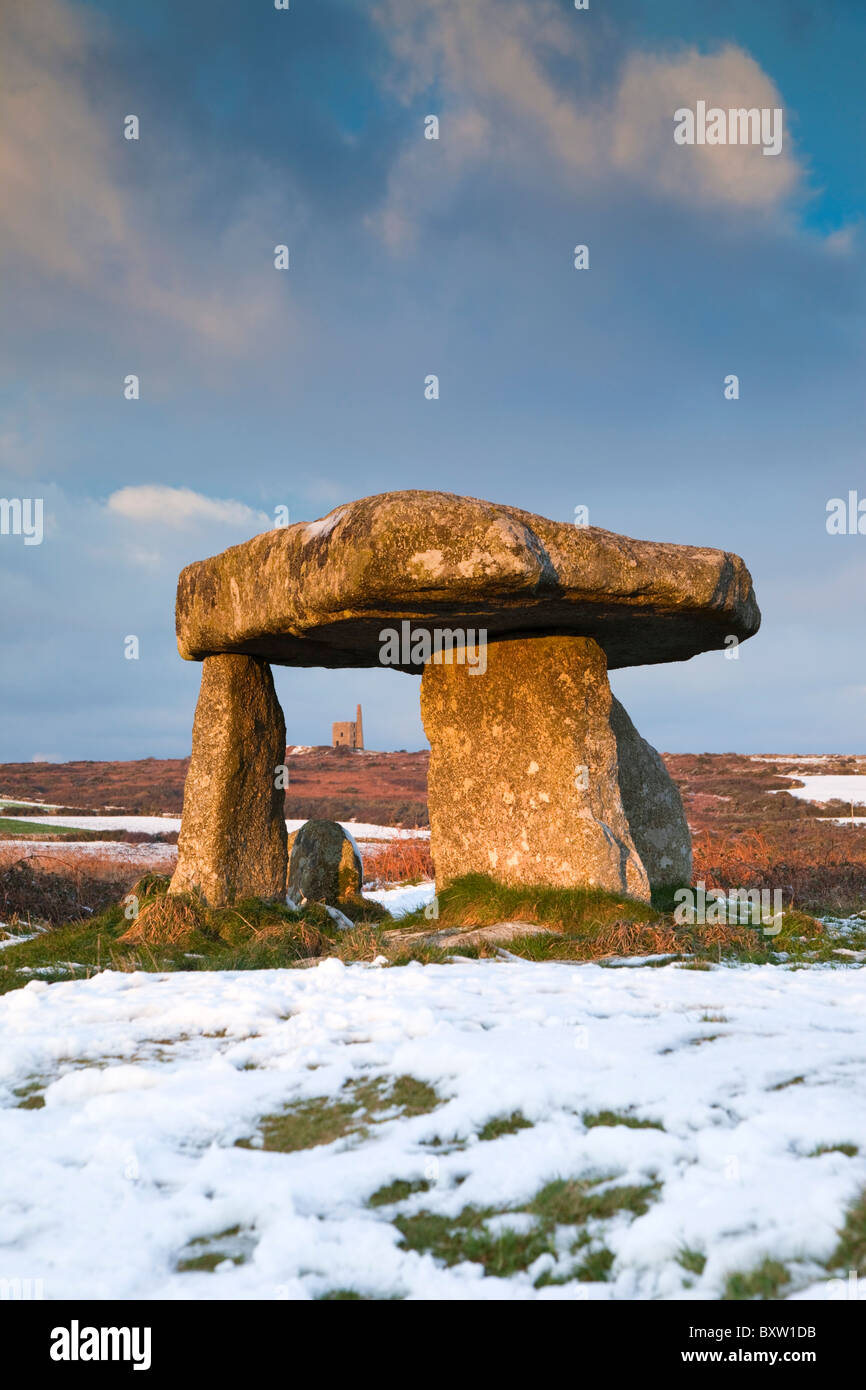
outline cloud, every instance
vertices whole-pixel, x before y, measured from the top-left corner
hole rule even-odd
[[[416,224],[475,174],[498,167],[514,188],[545,170],[567,191],[587,184],[631,185],[682,204],[762,210],[777,207],[797,189],[801,174],[787,128],[782,153],[767,159],[758,146],[677,146],[673,138],[675,110],[703,98],[708,106],[785,108],[774,82],[748,53],[731,43],[712,55],[690,48],[672,54],[629,53],[605,87],[593,82],[591,52],[579,25],[542,0],[504,5],[498,0],[386,0],[376,13],[395,62],[391,85],[403,101],[416,103],[422,92],[438,92],[441,130],[435,177],[431,175],[431,149],[418,124],[391,173],[386,201],[371,223],[392,250],[410,243]]]
[[[681,106],[694,109],[698,100],[722,109],[785,108],[778,89],[756,61],[739,47],[728,45],[714,55],[702,55],[692,48],[674,58],[633,55],[624,68],[611,115],[613,167],[684,202],[730,205],[763,209],[780,205],[797,187],[801,172],[791,149],[790,132],[786,130],[782,150],[776,157],[766,157],[758,145],[676,146],[673,140],[673,112]]]
[[[178,530],[185,530],[197,525],[222,524],[239,527],[249,527],[254,534],[273,526],[273,518],[236,500],[212,498],[188,488],[179,488],[161,485],[139,485],[124,487],[112,493],[106,504],[111,512],[140,524],[153,524]],[[154,558],[148,553],[143,552],[137,558],[140,563],[147,557],[148,563]]]
[[[825,250],[833,255],[846,256],[853,252],[857,243],[857,228],[852,224],[835,230],[827,235],[824,240]]]
[[[156,119],[142,126],[141,144],[123,139],[123,108],[100,109],[90,70],[97,47],[109,44],[109,29],[99,18],[62,0],[4,0],[0,9],[0,183],[5,197],[0,232],[0,265],[24,273],[33,288],[57,283],[85,292],[90,300],[131,311],[157,323],[175,326],[221,351],[239,351],[277,321],[282,300],[265,272],[270,266],[269,228],[285,224],[281,199],[261,169],[258,190],[235,200],[226,226],[212,226],[204,238],[166,236],[166,229],[194,214],[202,180],[192,154],[171,148],[164,131],[155,170],[146,163],[143,141],[155,138]]]
[[[122,243],[127,230],[121,197],[104,173],[109,160],[109,135],[89,107],[79,72],[86,52],[87,36],[82,20],[59,0],[46,0],[35,6],[24,0],[7,0],[0,15],[0,173],[5,194],[0,249],[4,257],[25,259],[51,273],[78,280],[87,275],[90,252],[106,252]]]

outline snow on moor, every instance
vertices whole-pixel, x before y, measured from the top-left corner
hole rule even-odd
[[[716,1298],[731,1271],[752,1269],[769,1255],[792,1270],[791,1292],[829,1296],[825,1270],[846,1210],[866,1184],[866,977],[862,970],[749,966],[693,971],[670,965],[653,969],[487,960],[395,968],[328,960],[313,969],[155,975],[106,972],[88,980],[50,985],[37,981],[0,999],[0,1204],[4,1278],[42,1278],[46,1298],[309,1298],[340,1287],[378,1296],[448,1299]],[[400,1205],[405,1215],[426,1208],[453,1218],[469,1203],[501,1212],[526,1203],[549,1180],[591,1176],[661,1187],[643,1217],[623,1213],[592,1228],[616,1257],[607,1283],[533,1286],[555,1257],[545,1253],[524,1274],[485,1278],[478,1263],[443,1267],[431,1255],[401,1249],[394,1207],[369,1207],[370,1195],[396,1179],[431,1182]],[[286,1154],[235,1145],[256,1132],[257,1120],[295,1101],[335,1095],[346,1082],[408,1074],[437,1088],[440,1106],[412,1119],[389,1111],[362,1137]],[[223,1261],[213,1273],[176,1271],[192,1242],[236,1227],[245,1262]],[[585,1127],[582,1115],[607,1109],[658,1122],[663,1128]],[[487,1120],[521,1110],[532,1126],[490,1141],[477,1137]],[[677,1256],[685,1248],[707,1253],[705,1271],[688,1286]],[[860,1156],[810,1155],[819,1145],[858,1144]],[[20,1108],[20,1088],[42,1087],[44,1108]],[[526,1214],[494,1217],[495,1225],[525,1229]],[[563,1270],[573,1232],[561,1229]]]
[[[866,774],[810,775],[798,776],[797,780],[802,781],[803,786],[786,789],[791,796],[808,801],[823,803],[835,800],[860,804],[866,802]],[[794,774],[782,774],[788,776]]]
[[[63,816],[47,815],[34,816],[16,815],[15,820],[43,826],[91,830],[126,830],[152,834],[179,832],[181,825],[181,817],[163,816],[108,815]],[[429,838],[429,828],[406,829],[352,821],[339,823],[357,840],[376,841],[398,839]],[[287,829],[290,834],[298,830],[307,822],[303,819],[286,820]]]

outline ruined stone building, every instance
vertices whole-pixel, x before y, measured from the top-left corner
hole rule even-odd
[[[348,721],[334,722],[332,726],[332,747],[344,746],[355,749],[363,749],[362,709],[359,703],[356,709],[356,721]]]

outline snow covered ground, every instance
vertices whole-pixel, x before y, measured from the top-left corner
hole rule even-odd
[[[173,831],[179,831],[181,822],[179,817],[161,816],[109,815],[105,816],[89,815],[42,815],[38,816],[16,815],[15,819],[24,822],[31,822],[36,826],[61,826],[74,829],[97,830],[128,830],[151,834],[169,833]]]
[[[0,1238],[4,1278],[43,1278],[45,1297],[306,1298],[334,1289],[434,1299],[715,1298],[730,1271],[749,1271],[770,1255],[792,1270],[791,1290],[826,1294],[828,1278],[818,1262],[832,1254],[844,1212],[866,1185],[866,976],[860,968],[788,970],[776,967],[613,969],[587,964],[475,961],[389,969],[331,960],[309,970],[155,975],[112,973],[50,987],[37,981],[0,999]],[[468,1203],[503,1211],[524,1204],[551,1179],[590,1176],[661,1186],[645,1215],[618,1214],[593,1231],[616,1256],[608,1283],[533,1286],[553,1256],[508,1279],[484,1277],[477,1263],[446,1268],[428,1255],[400,1249],[394,1207],[367,1205],[371,1193],[397,1179],[429,1181],[431,1190],[408,1197],[398,1210],[408,1214],[426,1207],[451,1219]],[[294,1101],[334,1095],[348,1081],[409,1075],[437,1088],[439,1108],[411,1119],[385,1113],[367,1135],[287,1154],[235,1146],[255,1132],[257,1119]],[[226,1260],[213,1272],[177,1272],[177,1262],[200,1240],[234,1228],[239,1264]],[[656,1122],[664,1128],[586,1127],[582,1115],[608,1109]],[[520,1110],[532,1125],[488,1142],[477,1135],[486,1121]],[[708,1256],[703,1274],[688,1276],[676,1257],[686,1248]],[[20,1108],[20,1089],[36,1086],[43,1108]],[[856,1157],[812,1150],[843,1142],[860,1146]],[[525,1227],[526,1214],[495,1217],[498,1226]]]
[[[794,754],[790,755],[749,755],[751,761],[776,763],[783,762],[795,762],[799,764],[813,763],[818,764],[833,760],[840,755],[807,755]]]
[[[177,855],[177,846],[160,842],[146,842],[137,844],[114,841],[61,841],[1,840],[0,849],[4,855],[14,852],[16,859],[38,858],[42,861],[54,859],[67,863],[73,860],[95,858],[103,861],[112,859],[123,865],[158,866],[167,870],[173,868]]]
[[[866,774],[841,774],[839,775],[805,775],[796,779],[803,782],[804,786],[785,789],[794,797],[814,802],[827,802],[833,800],[857,804],[866,802]],[[794,774],[781,774],[789,777]]]
[[[181,822],[180,817],[162,816],[35,816],[18,815],[15,819],[45,826],[63,826],[75,829],[98,830],[127,830],[153,834],[167,833],[180,830]],[[357,841],[382,841],[403,838],[429,838],[429,829],[404,829],[359,822],[344,822],[344,828],[352,834]],[[287,830],[291,833],[301,828],[305,820],[286,820]]]
[[[0,813],[4,814],[18,807],[42,807],[48,810],[58,809],[58,805],[54,803],[49,803],[11,798],[0,797]]]
[[[387,889],[365,890],[363,896],[382,904],[396,919],[433,901],[435,894],[435,886],[432,880],[415,885],[402,885]]]

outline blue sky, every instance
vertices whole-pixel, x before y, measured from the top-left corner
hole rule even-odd
[[[293,0],[290,12],[228,0],[102,0],[98,3],[10,0],[0,18],[0,165],[9,188],[0,225],[0,497],[44,497],[47,529],[40,547],[1,535],[0,759],[178,756],[187,751],[200,671],[176,656],[172,601],[178,569],[260,530],[281,504],[301,521],[354,497],[405,487],[443,488],[516,505],[567,521],[585,503],[593,523],[639,537],[724,547],[742,555],[752,571],[765,623],[733,662],[714,652],[685,663],[615,673],[612,684],[646,737],[665,750],[864,751],[866,535],[827,535],[826,502],[865,487],[864,422],[864,7],[856,0],[798,3],[601,3],[579,13],[563,1]],[[352,672],[277,671],[291,741],[317,743],[362,700],[371,747],[423,747],[415,679],[389,672]],[[784,150],[676,147],[672,112],[697,101],[784,109]],[[572,269],[574,244],[590,245],[590,270]],[[291,247],[290,271],[273,269],[275,244]],[[140,375],[141,400],[123,399],[126,374]],[[141,139],[122,139],[126,114],[140,116]],[[424,116],[439,115],[440,140],[423,140]],[[726,374],[740,376],[740,400],[723,399]],[[440,400],[424,400],[423,380],[439,374]],[[139,636],[140,660],[124,659],[126,635]]]

